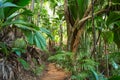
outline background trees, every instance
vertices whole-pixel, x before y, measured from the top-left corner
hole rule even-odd
[[[80,67],[78,68],[74,67],[73,73],[77,71],[75,69],[79,70],[79,69],[84,71],[88,64],[93,64],[91,63],[93,62],[89,63],[85,62],[86,65],[87,63],[86,67],[85,67],[81,69],[80,65],[79,65],[80,61],[77,65],[77,58],[79,61],[79,58],[83,58],[85,61],[89,59],[96,62],[100,63],[99,65],[93,67],[96,67],[97,72],[101,71],[101,64],[102,64],[105,69],[106,70],[102,70],[103,72],[106,71],[105,75],[110,76],[110,67],[114,60],[112,62],[110,56],[111,56],[115,53],[113,52],[120,52],[115,50],[119,49],[119,47],[117,41],[119,41],[117,34],[118,32],[113,32],[117,30],[118,31],[118,26],[115,30],[116,22],[119,23],[119,16],[118,18],[119,11],[119,2],[118,0],[114,1],[113,0],[109,1],[93,0],[94,1],[82,0],[64,0],[64,13],[66,21],[67,27],[67,50],[77,54],[74,55],[76,56],[75,58],[76,64],[73,59],[73,63],[70,63],[74,65],[74,66],[78,66]],[[79,75],[76,77],[78,79],[80,78],[82,73],[78,71],[77,72],[81,74],[77,74],[75,73],[75,75]],[[53,58],[53,59],[57,59],[58,58],[58,56],[56,56],[57,58]],[[105,61],[105,63],[100,62],[102,61]],[[81,66],[84,65],[82,62]],[[115,19],[115,17],[116,15],[117,19]],[[92,70],[88,68],[87,70]],[[113,14],[114,16],[114,20],[113,18]],[[82,57],[79,56],[82,55]],[[117,39],[116,37],[117,35]],[[117,48],[116,46],[117,44]],[[92,66],[94,65],[90,65]],[[88,55],[85,55],[86,54]],[[79,76],[79,78],[78,77]]]
[[[30,69],[32,66],[32,70],[35,74],[37,73],[33,66],[36,67],[36,63],[42,65],[40,61],[41,57],[40,50],[45,51],[49,56],[48,60],[55,62],[67,70],[71,72],[71,79],[75,80],[82,79],[89,79],[93,80],[93,78],[97,80],[99,79],[104,80],[108,77],[115,75],[119,76],[119,50],[120,46],[119,41],[120,41],[119,36],[120,31],[119,26],[120,26],[119,22],[120,14],[119,10],[120,8],[120,0],[90,0],[92,1],[86,0],[48,0],[50,1],[44,0],[18,0],[16,3],[16,0],[2,0],[0,3],[0,55],[3,60],[2,62],[11,59],[12,56],[18,56],[14,58],[21,63],[25,69]],[[7,75],[5,79],[8,79]],[[50,53],[55,53],[54,55]]]

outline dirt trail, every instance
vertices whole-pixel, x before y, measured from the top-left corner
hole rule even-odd
[[[67,75],[68,74],[63,71],[56,68],[54,63],[49,63],[51,64],[48,64],[47,68],[42,78],[40,79],[43,80],[66,80]]]

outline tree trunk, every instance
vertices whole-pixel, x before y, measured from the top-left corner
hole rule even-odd
[[[80,38],[83,32],[84,28],[84,27],[86,20],[82,22],[78,23],[80,22],[77,22],[77,19],[75,23],[74,21],[74,26],[73,24],[72,26],[73,20],[71,24],[71,18],[68,8],[68,0],[65,0],[64,5],[65,17],[67,24],[67,31],[68,39],[67,43],[68,47],[67,45],[69,51],[71,51],[75,53],[76,53],[76,52],[78,48],[78,46],[80,42]],[[84,18],[88,16],[92,8],[92,7],[91,3],[88,7],[88,8],[85,13],[83,17]],[[76,28],[79,26],[79,29]]]
[[[80,39],[83,33],[86,22],[88,19],[92,18],[92,16],[90,14],[92,10],[92,3],[89,4],[88,7],[84,13],[84,15],[82,19],[78,19],[74,21],[70,18],[72,18],[70,14],[70,12],[68,8],[69,7],[68,4],[68,0],[65,0],[64,3],[64,9],[65,17],[67,25],[67,34],[68,38],[67,43],[67,47],[68,51],[73,51],[71,52],[76,53],[79,45],[80,43]],[[93,15],[97,15],[101,13],[106,12],[106,10],[103,10],[99,11],[93,14]],[[94,4],[96,1],[98,0],[94,0]]]
[[[60,25],[60,42],[59,43],[62,50],[63,42],[63,29],[61,23]]]
[[[67,50],[70,51],[71,51],[71,42],[72,38],[71,40],[72,36],[71,38],[72,30],[71,32],[72,28],[72,27],[69,21],[69,17],[68,4],[68,0],[65,0],[64,3],[64,12],[67,25],[67,37],[68,35],[67,40]]]

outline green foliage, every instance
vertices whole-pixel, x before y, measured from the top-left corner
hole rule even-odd
[[[4,19],[6,17],[4,9],[7,7],[18,7],[18,6],[10,2],[7,2],[3,0],[1,1],[0,2],[0,13],[1,11],[0,15],[0,19]]]
[[[120,78],[120,76],[116,76],[118,75],[114,76],[113,76],[107,80],[119,80]]]
[[[40,75],[44,69],[45,67],[45,65],[44,64],[40,65],[37,64],[37,61],[34,57],[32,60],[34,63],[34,68],[32,68],[32,72],[36,75]]]
[[[5,34],[5,36],[8,35],[4,33],[4,30],[5,29],[9,29],[13,31],[13,35],[15,35],[15,39],[14,39],[11,41],[13,45],[9,47],[6,42],[4,44],[4,42],[0,42],[0,53],[6,54],[7,58],[9,58],[14,55],[16,55],[11,53],[16,53],[17,55],[17,59],[22,65],[25,70],[30,70],[31,68],[30,64],[24,59],[26,59],[22,54],[24,53],[26,56],[25,52],[26,53],[27,46],[32,46],[34,45],[39,48],[43,50],[46,50],[46,40],[44,36],[44,34],[47,34],[49,38],[50,37],[52,38],[51,34],[50,33],[46,28],[42,29],[34,24],[35,23],[30,23],[28,20],[30,17],[31,16],[33,15],[32,11],[28,10],[25,8],[24,7],[29,4],[30,0],[0,0],[0,31],[3,32],[2,34]],[[35,69],[32,69],[35,74],[37,75],[42,72],[42,71],[44,67],[45,66],[40,66],[36,65]],[[15,30],[18,30],[19,28],[20,32],[21,30],[20,35],[22,35],[22,38],[18,38],[15,33],[20,34]],[[2,41],[2,39],[0,39],[0,41]],[[33,55],[32,57],[34,57]],[[28,17],[25,17],[26,16]],[[1,36],[1,33],[0,34]],[[9,39],[8,40],[9,42]]]
[[[111,11],[106,22],[106,23],[109,27],[110,24],[114,24],[115,22],[119,21],[120,17],[120,12],[116,11],[116,13],[114,10],[112,13]]]
[[[26,49],[27,46],[25,40],[22,38],[19,39],[19,38],[15,40],[13,44],[13,47],[17,48]]]
[[[37,67],[33,69],[33,73],[36,75],[40,75],[44,69],[44,65],[40,65],[42,66],[35,66]]]
[[[40,30],[42,32],[48,35],[49,38],[53,40],[54,39],[52,35],[51,36],[51,32],[45,28],[41,27]]]
[[[30,45],[34,44],[33,40],[34,32],[32,31],[30,32],[29,30],[25,30],[24,33],[26,35],[26,39]]]
[[[120,48],[120,43],[119,45],[120,39],[120,30],[119,25],[117,25],[115,24],[113,29],[112,30],[114,34],[114,41],[117,45],[118,48]]]
[[[29,4],[30,0],[16,0],[18,1],[12,0],[8,0],[5,2],[11,2],[17,5],[18,6],[20,7],[9,7],[4,9],[5,15],[5,17],[8,17],[9,16],[20,9],[25,7],[25,6]]]
[[[102,32],[102,34],[103,38],[106,43],[112,43],[114,38],[114,35],[112,31],[105,31],[107,32]]]
[[[6,57],[7,56],[9,55],[9,52],[7,48],[8,48],[6,44],[4,42],[0,42],[0,52],[4,53]]]
[[[114,3],[120,3],[120,1],[118,0],[110,0]]]
[[[95,70],[91,70],[92,74],[92,77],[91,75],[90,80],[108,80],[103,74],[99,73],[98,74]]]
[[[91,72],[90,74],[92,68],[94,70],[95,69],[94,66],[98,64],[95,62],[94,61],[94,60],[88,58],[88,59],[84,57],[87,57],[85,53],[85,55],[81,53],[81,56],[79,53],[77,56],[75,60],[74,61],[73,53],[69,52],[62,51],[58,51],[56,55],[52,56],[49,57],[48,60],[53,61],[60,65],[60,67],[61,65],[63,69],[64,68],[71,72],[72,74],[71,78],[74,80],[83,80],[91,74]]]
[[[109,64],[111,65],[112,69],[111,70],[111,74],[112,76],[117,75],[119,75],[120,71],[120,65],[119,64],[120,60],[119,56],[120,58],[120,52],[113,52],[115,53],[110,53],[108,57],[109,57]]]
[[[72,66],[72,53],[71,52],[59,51],[58,51],[56,55],[52,56],[51,56],[47,59],[50,61],[54,61],[58,64],[64,68],[68,68],[68,70],[71,64]]]
[[[68,0],[68,1],[70,12],[72,16],[71,16],[75,21],[78,17],[80,20],[83,16],[88,4],[88,0],[75,0],[77,1],[72,0]],[[76,12],[76,10],[77,10],[77,11]]]
[[[29,70],[30,69],[30,65],[23,59],[21,58],[16,59],[20,62],[25,70]]]
[[[20,58],[23,52],[24,54],[26,52],[26,48],[22,48],[18,47],[19,48],[14,47],[13,49],[12,47],[12,52],[15,52]]]
[[[92,69],[91,70],[92,74],[93,73],[95,80],[99,80],[99,77],[97,73]]]
[[[112,62],[112,66],[115,68],[113,69],[118,69],[118,65],[113,59]]]
[[[42,33],[36,32],[35,31],[34,37],[35,45],[39,48],[45,50],[46,48],[46,42],[45,38],[40,34]]]
[[[115,53],[111,53],[109,54],[109,58],[112,62],[113,59],[116,63],[116,61],[119,62],[120,60],[119,56],[120,58],[120,52],[113,52]]]
[[[27,38],[25,38],[30,45],[35,45],[39,48],[45,50],[46,46],[46,42],[45,38],[44,38],[42,33],[44,33],[48,35],[48,36],[52,38],[52,36],[51,36],[49,31],[45,29],[42,29],[41,27],[41,29],[35,25],[25,21],[21,19],[13,19],[17,17],[16,16],[24,15],[28,15],[26,14],[31,11],[28,10],[28,11],[29,12],[25,11],[18,13],[16,13],[12,12],[12,13],[8,18],[6,15],[6,18],[3,18],[7,20],[3,22],[1,24],[2,29],[3,28],[8,27],[10,25],[15,25],[16,27],[21,29],[21,31],[23,31],[26,37]],[[15,3],[19,6],[24,6],[28,4],[29,0],[23,0],[25,1],[20,0],[22,1],[19,0],[19,1]],[[19,45],[18,46],[19,42],[18,44],[16,43],[20,41],[16,40],[15,44],[16,44],[18,45],[13,45],[18,48]],[[22,9],[22,7],[20,8],[18,9]],[[10,7],[9,10],[11,11]],[[19,44],[21,45],[22,45],[24,44]],[[20,2],[22,3],[17,3]],[[25,10],[27,9],[23,9],[24,10]],[[26,44],[23,45],[25,46]],[[5,3],[7,3],[6,1]],[[22,42],[24,43],[26,42]],[[22,47],[23,49],[23,46]]]
[[[82,72],[75,75],[72,75],[71,78],[73,80],[84,80],[86,76],[87,77],[88,76],[87,72]]]

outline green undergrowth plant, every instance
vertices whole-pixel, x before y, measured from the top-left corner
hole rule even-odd
[[[70,65],[72,65],[72,53],[70,52],[63,51],[60,51],[56,52],[56,55],[50,56],[48,59],[48,61],[51,61],[57,63],[55,64],[59,64],[60,67],[70,69],[71,68]]]
[[[84,53],[81,53],[77,54],[76,58],[75,59],[74,61],[73,53],[72,52],[60,51],[59,51],[56,53],[57,54],[49,57],[48,60],[57,63],[55,64],[59,64],[59,66],[70,72],[72,74],[71,77],[72,80],[83,80],[87,78],[91,78],[92,76],[92,80],[93,79],[97,77],[94,75],[98,73],[95,71],[95,66],[98,65],[93,59],[91,59],[87,56],[90,56]]]
[[[28,62],[22,58],[17,58],[18,61],[22,64],[23,68],[27,71],[32,71],[30,72],[35,73],[33,74],[37,76],[41,75],[41,74],[43,71],[45,67],[45,65],[43,64],[39,65],[41,64],[38,64],[36,59],[34,58],[32,59],[33,63],[32,66],[29,64],[32,64]]]
[[[94,72],[96,72],[95,67],[97,65],[99,65],[93,60],[95,59],[91,59],[89,53],[82,52],[84,53],[80,52],[82,53],[78,53],[76,57],[76,59],[74,63],[76,65],[72,66],[74,67],[73,74],[71,77],[73,80],[85,80],[83,79],[94,77],[92,74]]]
[[[46,28],[40,27],[35,24],[31,21],[28,21],[28,19],[29,19],[33,16],[33,12],[32,11],[27,9],[25,6],[29,5],[30,1],[31,0],[0,0],[0,56],[1,58],[5,58],[7,60],[5,61],[10,60],[11,63],[15,61],[17,64],[17,60],[22,65],[25,70],[31,70],[37,75],[42,72],[43,66],[37,65],[35,60],[33,60],[31,59],[34,58],[37,60],[36,57],[36,55],[41,56],[38,54],[34,54],[27,50],[29,46],[30,47],[37,47],[38,49],[46,51],[47,50],[46,47],[47,46],[46,41],[46,37],[52,38],[50,31],[49,32]],[[32,67],[32,70],[31,68],[31,64],[30,61],[27,60],[28,58],[34,63],[35,67]],[[32,58],[30,58],[28,57],[31,56]],[[6,80],[8,80],[7,77]],[[16,67],[18,66],[13,66]],[[39,56],[38,58],[40,58]],[[25,17],[26,16],[28,17]]]
[[[109,62],[110,66],[109,64],[111,72],[110,75],[113,76],[120,76],[120,62],[119,64],[120,60],[119,56],[120,58],[120,52],[116,52],[112,53],[109,53],[108,58],[109,58]]]
[[[37,65],[37,60],[34,58],[32,59],[35,65],[34,64],[34,68],[32,68],[32,72],[36,75],[38,76],[39,74],[40,76],[43,71],[45,67],[45,65],[43,64],[39,65],[38,63]]]

